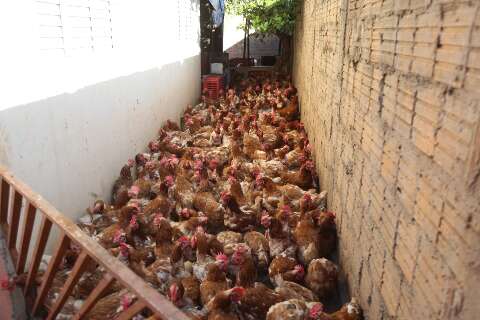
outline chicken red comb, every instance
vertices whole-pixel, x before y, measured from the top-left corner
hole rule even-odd
[[[305,147],[304,149],[302,154],[303,154],[305,158],[309,158],[311,155],[311,150],[310,145],[311,144],[307,145],[306,149]]]
[[[183,162],[183,168],[186,169],[191,169],[192,166],[191,165],[190,161],[187,161]]]
[[[127,294],[126,294],[122,296],[121,301],[121,306],[123,311],[124,311],[130,307],[132,300],[132,298]]]
[[[194,161],[194,170],[202,170],[203,168],[203,161],[199,159],[198,159]]]
[[[130,249],[129,245],[123,242],[121,243],[120,244],[120,254],[124,257],[128,257],[129,255],[129,247]]]
[[[188,237],[184,235],[180,237],[176,240],[179,242],[184,242],[189,241]]]
[[[174,283],[171,284],[169,288],[169,295],[170,299],[174,302],[178,299],[178,295],[179,289],[178,284],[174,282]]]
[[[90,211],[93,213],[97,213],[101,212],[104,208],[105,204],[101,201],[98,201],[98,200],[94,203],[93,207],[90,207]]]
[[[302,152],[299,156],[299,160],[301,163],[305,163],[308,159],[308,158],[305,152]]]
[[[291,214],[292,212],[292,210],[289,205],[283,205],[281,209],[282,213],[285,214]]]
[[[186,236],[181,236],[177,241],[184,246],[190,245],[191,243],[190,239]]]
[[[174,180],[173,176],[170,175],[165,177],[165,182],[168,187],[172,187],[174,184]]]
[[[238,169],[236,165],[232,164],[228,169],[228,174],[232,176],[235,176],[237,173]]]
[[[319,303],[314,304],[311,308],[309,312],[309,317],[312,319],[317,319],[320,314],[324,311],[324,307],[322,303],[318,302]]]
[[[194,234],[195,235],[191,236],[190,241],[190,245],[192,248],[196,248],[197,246],[197,242],[198,240],[196,235]]]
[[[228,182],[231,184],[238,182],[237,181],[236,177],[235,177],[231,175],[228,177]]]
[[[173,170],[177,166],[179,162],[178,157],[177,159],[174,155],[174,157],[171,157],[167,159],[167,165],[169,169]]]
[[[237,302],[241,300],[241,299],[244,295],[246,290],[242,287],[235,287],[231,289],[230,294],[231,295],[229,295],[232,301]]]
[[[133,159],[129,159],[127,160],[127,164],[129,167],[133,167],[135,163],[135,160]]]
[[[222,253],[219,253],[215,255],[215,260],[221,262],[226,263],[224,262],[228,262],[228,256],[226,254]]]
[[[236,247],[235,252],[242,253],[248,252],[247,251],[247,247],[245,245],[241,244],[240,244]]]
[[[196,182],[199,182],[200,181],[202,177],[201,176],[201,171],[197,170],[195,170],[194,173],[193,177]]]
[[[183,208],[180,212],[180,216],[184,217],[182,218],[186,218],[190,217],[190,212],[188,208]]]
[[[193,117],[185,117],[185,124],[188,126],[190,126],[194,124],[194,122],[192,118]]]
[[[136,215],[132,215],[131,219],[130,220],[129,225],[134,229],[138,229],[139,225],[138,224],[137,217]]]
[[[309,160],[306,160],[304,164],[305,168],[311,171],[312,170],[315,168],[313,161]]]
[[[165,218],[162,213],[156,213],[154,217],[153,222],[155,226],[159,226],[162,220],[165,220]]]
[[[155,167],[155,163],[152,161],[147,161],[145,165],[145,169],[148,171],[153,170]]]
[[[146,160],[146,158],[144,154],[140,153],[139,153],[135,156],[135,160],[137,164],[143,165]]]
[[[136,200],[131,202],[130,201],[129,206],[134,208],[134,210],[135,208],[137,212],[140,212],[141,210],[140,204],[139,204]]]
[[[169,156],[168,159],[168,163],[176,165],[177,163],[178,165],[179,160],[177,156],[174,154],[173,154]]]
[[[226,202],[230,200],[231,198],[231,194],[227,191],[222,191],[220,195],[221,200],[224,202]]]
[[[309,193],[305,193],[303,196],[303,200],[307,201],[308,202],[312,201],[312,198],[310,194]]]
[[[164,156],[160,159],[160,161],[159,162],[161,166],[166,166],[168,163],[168,157]]]
[[[258,186],[262,186],[264,182],[263,178],[264,178],[262,174],[259,171],[259,173],[255,175],[255,184]]]
[[[219,162],[219,160],[215,158],[211,159],[209,162],[209,166],[212,170],[216,168],[218,166]]]
[[[13,278],[7,278],[7,277],[0,280],[0,288],[3,290],[13,291],[15,288],[15,282]]]
[[[295,266],[294,269],[295,274],[300,278],[304,278],[303,277],[305,274],[305,270],[303,266],[299,264]]]
[[[113,242],[119,244],[123,243],[125,240],[125,234],[123,230],[124,229],[118,229],[115,233],[113,238]]]
[[[159,143],[156,141],[150,141],[148,144],[148,148],[149,148],[151,152],[155,152],[159,151],[159,147],[160,147]]]
[[[262,214],[261,219],[261,224],[265,227],[269,227],[271,222],[271,218],[269,214],[265,212],[266,213]]]
[[[131,197],[137,197],[140,192],[140,188],[137,186],[134,185],[130,187],[128,191],[128,195]]]
[[[336,217],[336,213],[334,212],[328,211],[326,212],[328,216],[332,217],[334,220]]]

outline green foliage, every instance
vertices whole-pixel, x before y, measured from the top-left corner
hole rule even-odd
[[[265,35],[271,34],[278,35],[293,35],[298,0],[226,0],[226,6],[227,12],[232,14],[241,15],[248,21],[250,22],[250,25],[257,33]]]

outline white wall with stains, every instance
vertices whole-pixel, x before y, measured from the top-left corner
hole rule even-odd
[[[83,214],[86,207],[97,197],[109,199],[112,184],[124,162],[146,147],[166,119],[178,119],[185,106],[198,100],[200,89],[200,65],[198,39],[199,10],[197,0],[157,1],[137,0],[111,1],[112,38],[113,48],[101,51],[90,50],[80,53],[70,51],[53,54],[40,50],[38,15],[35,1],[9,0],[3,2],[0,17],[1,58],[0,65],[0,161],[65,214],[73,218]]]

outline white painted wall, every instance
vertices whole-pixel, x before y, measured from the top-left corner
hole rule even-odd
[[[224,50],[228,50],[228,49],[244,39],[244,31],[240,27],[243,22],[243,17],[241,16],[230,15],[226,14],[224,20],[224,39],[223,44]]]
[[[200,63],[198,41],[199,20],[198,0],[113,0],[111,12],[114,48],[101,52],[55,56],[41,53],[39,46],[38,20],[34,0],[4,0],[1,5],[0,16],[0,144],[0,162],[8,167],[23,180],[63,212],[73,218],[83,214],[86,207],[97,197],[109,199],[112,184],[124,162],[145,147],[149,140],[153,138],[164,121],[169,118],[177,120],[186,105],[197,100],[200,89]],[[183,20],[179,21],[178,2],[188,5],[188,16],[183,12]]]

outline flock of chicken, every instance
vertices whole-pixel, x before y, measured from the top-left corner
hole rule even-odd
[[[327,313],[321,302],[337,293],[337,266],[328,259],[336,245],[335,213],[326,211],[326,194],[319,192],[309,141],[299,118],[296,90],[287,79],[256,78],[243,80],[236,90],[230,89],[213,102],[203,96],[200,104],[186,109],[180,126],[170,120],[159,130],[159,136],[148,144],[148,152],[138,154],[123,167],[113,189],[112,204],[96,201],[79,223],[80,227],[193,319],[221,320],[226,319],[293,319],[342,319],[355,320],[361,318],[361,311],[354,299],[333,313]],[[88,319],[110,319],[129,306],[135,298],[114,285],[89,313]],[[78,297],[86,296],[103,276],[98,270],[83,276],[74,294]]]

